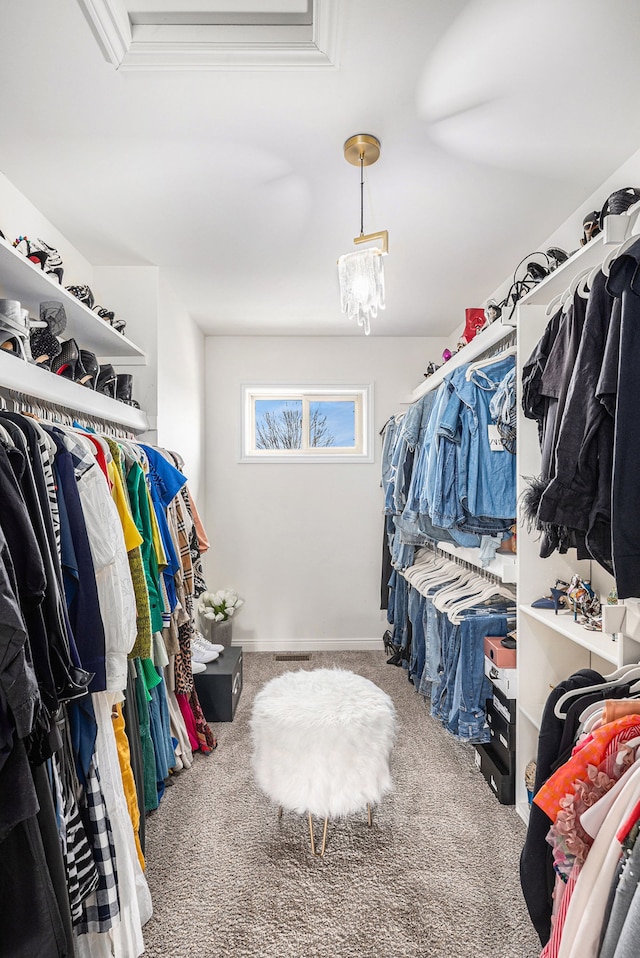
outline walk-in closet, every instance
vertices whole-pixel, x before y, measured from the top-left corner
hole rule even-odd
[[[4,0],[0,5],[0,800],[0,958],[639,958],[640,940],[640,459],[638,452],[640,273],[640,11],[628,0],[400,0]]]

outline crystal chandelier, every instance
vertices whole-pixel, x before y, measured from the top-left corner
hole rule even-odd
[[[345,254],[338,259],[338,269],[342,312],[346,312],[350,319],[355,318],[366,334],[370,334],[370,320],[376,317],[379,309],[385,309],[384,274],[382,256],[388,252],[388,234],[387,230],[364,235],[363,226],[364,167],[376,162],[380,154],[380,142],[376,137],[366,134],[358,134],[349,138],[344,145],[344,157],[350,164],[360,166],[360,235],[353,240],[356,245],[379,241],[379,245],[358,250]]]

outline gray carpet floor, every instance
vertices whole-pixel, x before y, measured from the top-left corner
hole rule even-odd
[[[513,808],[500,806],[474,765],[473,748],[459,744],[433,720],[401,669],[386,665],[384,652],[312,653],[309,663],[278,662],[271,653],[247,653],[244,658],[244,687],[234,722],[215,726],[219,747],[208,757],[197,755],[192,769],[179,773],[157,811],[147,818],[147,875],[154,901],[154,916],[145,928],[146,955],[156,958],[416,958],[535,958],[540,946],[528,920],[518,881],[518,859],[525,829]],[[264,682],[287,669],[335,666],[352,670],[372,680],[394,698],[401,725],[399,740],[393,754],[394,793],[375,811],[373,829],[367,828],[366,815],[330,824],[325,859],[310,857],[306,819],[287,813],[279,822],[276,809],[254,787],[250,764],[249,717],[254,696]]]

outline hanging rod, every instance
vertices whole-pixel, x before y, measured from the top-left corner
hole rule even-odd
[[[150,428],[145,413],[139,409],[111,398],[33,364],[0,350],[0,388],[11,390],[30,397],[37,402],[56,406],[69,410],[77,419],[81,416],[99,419],[137,433],[144,433]]]
[[[85,428],[117,438],[135,439],[135,434],[121,424],[109,419],[97,416],[88,416],[84,413],[71,407],[52,403],[44,403],[38,398],[13,389],[0,385],[0,410],[9,409],[13,412],[25,413],[50,422],[71,425],[75,422]],[[12,403],[13,409],[9,407],[8,402]]]
[[[507,345],[514,345],[516,341],[516,331],[513,325],[503,322],[502,318],[496,320],[488,327],[480,332],[468,345],[464,346],[414,390],[411,395],[411,403],[416,402],[426,394],[439,386],[446,376],[462,365],[472,362],[480,358],[488,358],[490,350],[496,348],[496,355]]]

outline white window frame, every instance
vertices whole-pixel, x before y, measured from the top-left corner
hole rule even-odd
[[[373,390],[371,384],[339,384],[331,385],[303,384],[263,384],[242,384],[241,462],[311,462],[354,463],[373,462]],[[264,400],[301,400],[303,413],[303,446],[300,450],[256,449],[255,425],[255,401]],[[309,404],[314,401],[347,401],[355,403],[355,447],[309,447],[308,442]]]

